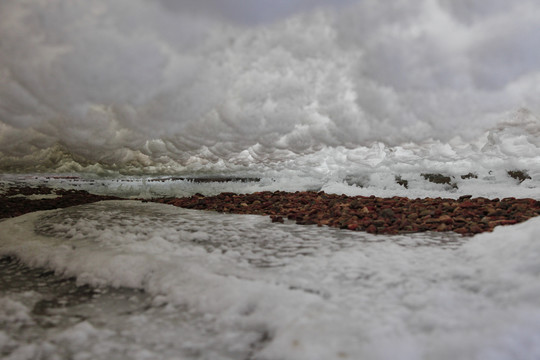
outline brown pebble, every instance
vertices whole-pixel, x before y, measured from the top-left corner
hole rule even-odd
[[[383,234],[406,233],[421,231],[451,231],[467,235],[493,230],[495,226],[515,224],[540,214],[540,202],[533,199],[524,199],[506,198],[502,200],[495,199],[475,198],[469,195],[461,197],[457,200],[436,198],[412,199],[401,197],[384,198],[357,196],[351,197],[343,195],[326,194],[322,192],[297,192],[293,193],[264,191],[256,193],[239,195],[228,193],[206,198],[201,202],[197,196],[177,199],[168,199],[165,203],[188,208],[212,210],[231,213],[273,215],[272,221],[279,222],[278,217],[294,220],[299,224],[317,224],[352,230],[362,230],[372,233]]]

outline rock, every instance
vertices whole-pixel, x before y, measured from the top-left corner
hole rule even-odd
[[[462,208],[473,208],[477,206],[476,204],[470,201],[463,201],[465,202],[461,202],[458,206]]]
[[[358,227],[358,223],[354,222],[353,223],[349,223],[347,226],[348,229],[351,230],[356,230]]]
[[[453,224],[454,222],[454,220],[448,215],[441,215],[437,220],[445,224]]]
[[[214,210],[232,213],[271,215],[274,222],[281,222],[284,217],[295,221],[299,224],[318,224],[352,230],[364,230],[368,232],[380,234],[407,233],[417,231],[452,231],[465,235],[492,230],[495,226],[515,224],[540,214],[540,202],[533,199],[524,199],[506,198],[502,200],[497,199],[473,198],[469,195],[463,196],[457,200],[436,198],[410,199],[401,197],[383,198],[358,196],[350,197],[343,195],[326,194],[322,192],[300,192],[292,193],[268,191],[243,195],[227,193],[211,197],[196,196],[178,199],[156,199],[155,201],[189,208]]]
[[[439,225],[436,230],[440,232],[446,231],[448,228],[446,224],[443,223]]]
[[[395,214],[393,210],[389,208],[384,208],[380,213],[381,216],[387,218],[394,218],[395,216]]]
[[[370,225],[366,228],[366,230],[369,234],[370,233],[374,234],[377,233],[377,227],[376,229],[375,225],[372,224]]]

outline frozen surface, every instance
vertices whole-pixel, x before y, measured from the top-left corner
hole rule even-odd
[[[401,196],[412,198],[438,197],[447,198],[457,198],[463,195],[472,195],[476,197],[498,198],[513,197],[540,199],[540,191],[538,191],[538,181],[531,179],[520,182],[502,170],[498,172],[499,177],[492,176],[481,179],[463,179],[459,176],[449,178],[452,184],[439,184],[431,182],[417,173],[408,177],[407,188],[397,183],[393,175],[384,173],[368,175],[360,174],[343,179],[328,177],[299,176],[291,173],[279,174],[275,177],[252,178],[244,181],[219,181],[199,182],[188,179],[181,180],[167,176],[153,177],[98,177],[80,173],[74,178],[59,177],[54,174],[28,174],[22,175],[0,174],[0,194],[5,193],[10,187],[23,186],[39,187],[44,186],[53,189],[52,194],[45,197],[55,197],[55,189],[68,189],[85,190],[93,194],[106,195],[113,195],[125,198],[185,197],[198,193],[208,196],[216,195],[223,192],[248,193],[263,191],[323,191],[327,193],[384,197]],[[42,198],[41,195],[31,195],[30,199]]]
[[[378,236],[335,229],[272,223],[266,217],[229,215],[189,210],[151,203],[109,201],[83,206],[30,214],[0,222],[0,255],[16,256],[29,266],[51,269],[59,276],[76,278],[77,285],[89,285],[106,292],[120,292],[119,304],[134,302],[136,311],[118,312],[118,303],[107,306],[110,296],[96,297],[63,310],[73,322],[65,321],[46,329],[36,323],[35,304],[41,298],[30,290],[9,288],[0,299],[0,350],[4,356],[14,359],[32,359],[38,354],[47,360],[71,354],[74,358],[106,359],[111,358],[264,359],[537,359],[540,355],[540,265],[540,218],[470,238],[446,235]],[[92,309],[92,304],[106,312],[109,316]]]

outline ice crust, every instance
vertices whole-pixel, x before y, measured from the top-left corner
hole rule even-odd
[[[471,195],[476,197],[499,198],[511,197],[540,199],[538,174],[529,173],[532,177],[521,182],[508,175],[507,171],[501,168],[482,178],[468,178],[464,179],[460,176],[449,176],[450,184],[439,184],[431,182],[419,173],[405,175],[399,179],[407,181],[407,187],[398,184],[395,174],[382,172],[378,173],[358,173],[342,178],[333,175],[325,176],[314,176],[292,172],[283,171],[272,176],[265,176],[244,181],[213,181],[197,182],[197,177],[182,179],[166,176],[135,177],[131,176],[113,177],[99,177],[89,174],[68,174],[76,178],[67,178],[53,174],[0,174],[0,194],[6,192],[10,187],[25,186],[44,186],[56,189],[74,190],[85,190],[93,194],[106,195],[113,195],[125,198],[146,199],[165,197],[185,197],[199,193],[209,197],[224,192],[243,193],[251,193],[263,191],[322,191],[333,194],[338,194],[387,197],[398,196],[413,198],[438,197],[455,199],[463,195]],[[253,177],[253,173],[244,174]]]
[[[144,359],[158,355],[189,358],[326,359],[354,358],[371,359],[536,359],[540,356],[540,286],[538,280],[540,276],[540,220],[536,218],[518,225],[496,228],[494,232],[468,238],[429,234],[405,236],[378,236],[335,229],[272,223],[266,217],[230,215],[189,210],[151,203],[109,201],[83,206],[29,214],[0,222],[0,255],[15,255],[29,265],[48,268],[63,276],[75,276],[81,285],[143,288],[152,298],[150,309],[133,313],[115,327],[112,323],[92,323],[92,317],[59,333],[49,333],[31,346],[23,338],[11,339],[9,333],[0,333],[0,349],[15,349],[11,356],[22,360],[24,352],[45,354],[43,358],[55,358],[55,354],[76,353],[82,358],[104,359],[129,349],[129,342],[136,338],[141,340],[127,358]],[[12,325],[32,321],[21,299],[11,296],[0,300],[6,305],[0,313],[0,323]],[[173,326],[175,319],[184,319],[181,326]]]

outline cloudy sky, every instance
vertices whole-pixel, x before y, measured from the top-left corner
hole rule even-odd
[[[73,153],[93,160],[126,161],[133,158],[133,152],[143,153],[153,161],[163,156],[181,158],[187,153],[208,151],[218,159],[247,150],[269,155],[284,149],[300,154],[331,146],[355,147],[379,141],[392,145],[435,138],[446,141],[456,136],[478,136],[509,114],[523,108],[535,114],[539,112],[540,49],[536,43],[540,27],[540,6],[534,1],[429,0],[384,2],[372,0],[273,0],[185,1],[111,0],[22,0],[0,2],[0,151],[7,156],[20,156],[59,144]]]

